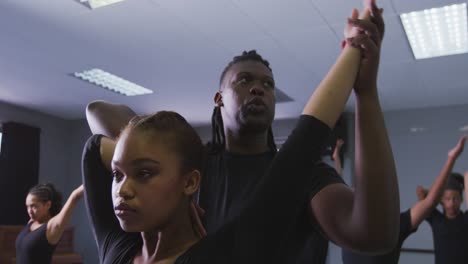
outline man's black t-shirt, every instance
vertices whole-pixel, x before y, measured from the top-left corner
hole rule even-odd
[[[326,125],[311,116],[302,116],[296,128],[273,160],[264,177],[257,180],[255,191],[243,200],[249,202],[234,215],[228,210],[226,215],[234,217],[226,220],[226,224],[214,231],[196,244],[177,259],[175,264],[266,263],[294,263],[289,260],[299,255],[299,251],[308,235],[303,231],[312,225],[306,216],[310,199],[324,187],[330,184],[342,183],[341,179],[331,167],[319,162],[321,149],[330,131]],[[83,179],[85,190],[85,202],[97,244],[101,263],[130,263],[142,247],[142,241],[139,233],[126,233],[120,227],[112,208],[111,192],[112,178],[110,172],[105,169],[100,158],[100,148],[101,136],[93,136],[88,141],[83,152]]]
[[[464,264],[468,263],[468,215],[466,212],[462,212],[454,219],[449,219],[442,213],[436,209],[435,209],[427,219],[426,219],[432,228],[435,254],[435,264],[442,264],[448,263],[453,264]]]
[[[258,184],[268,169],[273,159],[275,154],[271,151],[259,154],[249,155],[240,155],[222,151],[218,153],[209,155],[206,165],[198,199],[200,205],[206,212],[203,218],[205,228],[206,228],[209,234],[215,231],[238,215],[242,209],[252,197]],[[318,264],[325,263],[328,251],[328,241],[320,234],[318,226],[314,229],[312,223],[314,220],[308,215],[309,201],[304,201],[300,219],[298,219],[297,226],[294,231],[296,239],[292,244],[295,248],[299,247],[303,248],[298,252],[295,252],[296,255],[291,258],[289,263],[313,263]],[[331,180],[338,181],[338,176],[335,170],[323,163],[319,164],[324,168],[322,177],[330,177]],[[311,198],[317,191],[310,185],[310,192]]]
[[[402,245],[404,241],[410,234],[414,233],[417,229],[412,229],[411,218],[410,209],[400,214],[400,231],[397,246],[389,253],[383,255],[373,256],[363,255],[344,249],[342,251],[342,258],[344,264],[397,264],[399,260]]]
[[[252,196],[261,179],[269,167],[275,155],[272,151],[255,155],[238,155],[222,151],[220,154],[213,154],[209,155],[205,166],[199,194],[199,204],[206,212],[203,218],[205,228],[206,228],[209,234],[215,231],[238,215],[241,210]]]

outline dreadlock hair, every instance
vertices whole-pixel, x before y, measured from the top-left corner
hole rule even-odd
[[[248,51],[243,51],[241,55],[235,56],[231,62],[226,66],[221,75],[220,80],[220,86],[221,86],[226,73],[233,65],[239,62],[248,61],[254,61],[262,63],[264,65],[272,72],[272,70],[268,61],[262,58],[262,56],[257,53],[256,50],[252,50]]]
[[[212,138],[208,145],[208,151],[211,153],[218,153],[225,149],[226,139],[225,141],[224,127],[221,112],[220,106],[215,106],[213,110],[212,117]],[[231,62],[225,67],[221,75],[220,80],[220,90],[225,76],[228,70],[235,64],[239,62],[248,61],[254,61],[262,63],[264,65],[272,72],[272,70],[268,61],[262,58],[262,56],[257,53],[256,50],[252,50],[248,51],[243,51],[241,55],[235,56]],[[272,153],[277,153],[277,148],[275,143],[271,126],[270,126],[268,130],[268,136],[267,141],[268,147]]]
[[[186,173],[192,170],[199,170],[202,174],[202,170],[204,155],[204,149],[203,144],[199,136],[192,126],[178,113],[170,111],[160,111],[156,113],[148,115],[138,115],[131,119],[129,123],[123,131],[121,135],[132,130],[136,130],[151,133],[157,133],[159,137],[163,135],[165,144],[181,158],[181,172]]]
[[[52,217],[58,214],[60,211],[62,207],[62,197],[61,193],[57,191],[54,185],[50,183],[45,183],[47,184],[39,184],[31,188],[28,193],[37,197],[42,203],[47,203],[45,202],[51,201],[51,206],[49,210],[49,212]]]

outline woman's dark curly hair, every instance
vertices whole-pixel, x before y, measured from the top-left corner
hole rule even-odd
[[[62,194],[56,190],[55,186],[53,184],[49,183],[44,183],[46,184],[39,184],[31,188],[28,193],[37,197],[41,202],[45,203],[49,201],[51,201],[51,206],[49,210],[49,213],[53,216],[57,215],[60,211],[62,207]]]

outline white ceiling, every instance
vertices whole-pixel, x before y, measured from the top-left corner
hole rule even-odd
[[[338,55],[344,22],[353,7],[360,7],[362,0],[129,0],[107,7],[91,10],[74,0],[0,0],[0,101],[25,107],[67,119],[83,118],[85,105],[91,100],[100,99],[127,104],[141,114],[161,110],[176,110],[195,124],[208,123],[211,116],[213,96],[218,87],[219,75],[231,58],[244,50],[256,49],[271,62],[278,87],[295,101],[277,105],[277,118],[296,117],[301,111],[305,101]],[[385,9],[386,33],[382,54],[379,86],[383,108],[389,110],[460,104],[468,104],[468,54],[415,61],[398,18],[399,13],[463,2],[455,0],[382,0],[377,3]],[[71,73],[95,67],[111,72],[155,91],[151,96],[127,97],[118,95],[71,77]],[[347,108],[352,111],[352,99]]]

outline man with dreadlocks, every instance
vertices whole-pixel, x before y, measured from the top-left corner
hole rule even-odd
[[[292,259],[290,263],[325,263],[327,254],[328,242],[323,235],[343,247],[359,251],[377,252],[389,247],[387,238],[393,236],[386,227],[398,222],[398,189],[392,155],[378,101],[376,84],[380,45],[384,29],[383,18],[372,0],[372,23],[357,19],[355,15],[348,23],[371,37],[358,45],[367,49],[361,64],[360,72],[355,86],[356,98],[356,191],[347,188],[335,171],[324,164],[320,175],[316,175],[318,184],[310,187],[309,200],[305,201],[302,211],[304,217],[293,227],[278,226],[278,229],[290,228],[295,235],[295,240],[291,245],[291,250],[299,245],[303,245],[303,249],[297,261]],[[212,233],[235,217],[251,197],[256,187],[275,156],[276,148],[271,127],[275,112],[275,84],[273,74],[268,61],[262,58],[255,50],[245,51],[230,62],[221,74],[219,90],[214,97],[215,105],[212,118],[212,140],[209,145],[209,156],[199,195],[199,205],[207,211],[203,218],[208,233]]]
[[[216,105],[213,110],[212,123],[212,140],[208,146],[209,155],[203,181],[199,195],[199,203],[206,211],[204,218],[204,225],[210,234],[235,217],[251,197],[266,171],[269,167],[277,151],[271,127],[275,111],[275,84],[269,62],[262,58],[255,50],[245,51],[239,56],[234,57],[221,74],[220,87],[214,98]],[[298,258],[305,263],[325,263],[327,254],[328,242],[319,232],[312,236],[308,235],[314,231],[311,224],[307,223],[308,217],[301,217],[302,222],[297,224],[297,241],[306,242],[308,250],[303,250]],[[336,178],[325,176],[330,182],[337,182]]]

